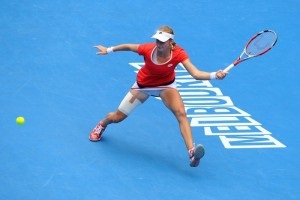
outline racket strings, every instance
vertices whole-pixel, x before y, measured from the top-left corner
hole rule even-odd
[[[251,39],[246,48],[246,52],[245,53],[250,56],[256,56],[264,53],[274,46],[277,40],[277,36],[275,32],[267,31],[266,31],[259,34],[255,36],[255,37]]]

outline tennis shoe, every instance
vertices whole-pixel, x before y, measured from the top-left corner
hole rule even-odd
[[[105,127],[100,124],[102,122],[99,122],[96,126],[91,132],[89,136],[89,140],[93,142],[96,142],[100,140],[102,135],[105,130],[106,127]]]
[[[197,167],[199,164],[200,163],[200,159],[204,156],[205,152],[205,150],[203,146],[203,145],[200,144],[195,147],[194,147],[188,151],[190,159],[190,166],[193,167]]]

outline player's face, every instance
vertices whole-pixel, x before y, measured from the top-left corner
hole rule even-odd
[[[162,52],[167,51],[171,50],[170,49],[170,40],[166,41],[167,42],[162,42],[156,39],[156,42],[157,50]]]

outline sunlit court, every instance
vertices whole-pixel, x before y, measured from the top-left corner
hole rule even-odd
[[[300,13],[300,2],[295,0],[279,1],[261,0],[247,1],[145,1],[59,1],[29,0],[25,1],[3,0],[0,6],[0,180],[0,199],[38,199],[123,200],[127,199],[152,200],[235,200],[300,199],[299,123],[300,103],[298,68]],[[153,36],[159,28],[165,25],[173,28],[174,34],[168,35],[177,45],[184,49],[192,63],[201,71],[210,72],[210,80],[195,80],[181,62],[175,69],[175,85],[180,94],[195,144],[202,144],[206,151],[197,167],[191,167],[188,151],[180,130],[179,122],[170,110],[165,96],[151,96],[132,111],[122,122],[110,124],[98,142],[90,142],[89,135],[99,121],[118,108],[122,100],[135,83],[138,71],[145,65],[144,57],[135,52],[109,50],[108,55],[99,55],[100,50],[94,46],[115,47],[121,44],[132,44],[159,43]],[[271,30],[250,44],[246,56],[256,55],[266,50],[263,54],[240,63],[236,61],[251,38],[261,31]],[[219,80],[218,70],[223,70],[232,64],[224,80]],[[126,112],[132,108],[125,105]]]

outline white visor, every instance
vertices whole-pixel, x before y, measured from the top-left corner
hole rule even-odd
[[[162,42],[165,42],[170,39],[174,39],[174,35],[172,34],[161,31],[157,31],[151,38],[154,38]]]

